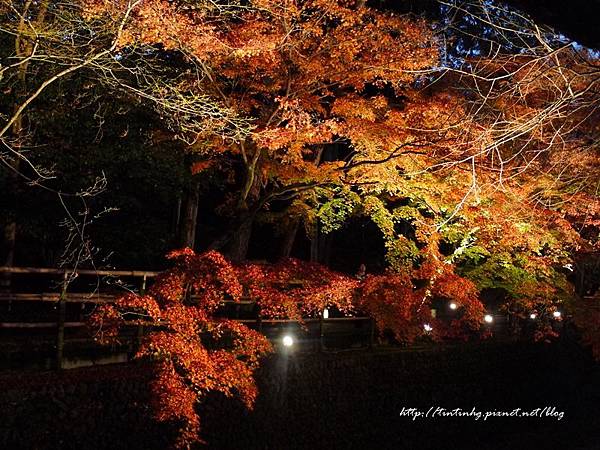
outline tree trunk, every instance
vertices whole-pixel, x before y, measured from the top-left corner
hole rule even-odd
[[[310,244],[311,242],[310,249],[310,262],[319,262],[319,232],[318,221],[316,221],[314,225],[311,229]]]
[[[329,265],[331,257],[331,252],[333,240],[333,234],[321,234],[319,237],[319,262],[325,265]]]
[[[194,249],[196,232],[199,198],[199,182],[192,181],[190,186],[184,197],[183,218],[181,222],[180,237],[180,243],[182,247],[188,247]]]
[[[261,180],[259,175],[259,163],[260,151],[256,149],[251,164],[246,167],[246,172],[241,194],[238,205],[238,214],[241,224],[234,232],[227,248],[227,256],[234,262],[238,263],[243,261],[247,258],[248,250],[252,232],[254,218],[257,211],[253,210],[259,200],[261,187]]]
[[[244,261],[247,257],[250,240],[252,232],[253,220],[251,217],[247,217],[233,235],[228,248],[227,254],[231,261],[237,263]]]
[[[286,258],[290,257],[300,224],[300,219],[296,219],[292,221],[284,232],[283,238],[281,244],[280,251],[280,255],[282,258]]]

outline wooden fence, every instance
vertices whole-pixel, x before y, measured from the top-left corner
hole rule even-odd
[[[66,305],[70,303],[81,304],[98,304],[114,302],[121,294],[117,293],[102,293],[98,290],[94,292],[71,292],[67,289],[71,277],[88,276],[116,278],[121,277],[134,278],[137,282],[137,292],[144,293],[150,280],[157,276],[159,272],[152,271],[96,270],[88,270],[12,267],[0,267],[0,274],[35,275],[55,275],[60,277],[59,292],[22,292],[0,291],[0,302],[10,305],[14,302],[45,302],[57,305],[58,314],[56,322],[0,322],[0,329],[56,329],[56,366],[61,369],[63,365],[66,328],[84,328],[87,322],[81,321],[66,322]],[[340,317],[324,318],[303,319],[305,324],[313,324],[318,323],[318,349],[323,350],[324,325],[346,322],[360,322],[369,321],[368,342],[368,347],[372,348],[375,336],[375,327],[373,319],[369,317]],[[242,323],[255,326],[259,331],[263,331],[263,325],[288,324],[299,323],[295,320],[279,319],[262,319],[259,314],[257,318],[249,319],[232,318]],[[241,305],[254,305],[254,301],[242,300],[237,302],[224,300],[222,305],[235,304],[238,312]],[[136,335],[138,342],[142,338],[144,331],[144,325],[135,324],[138,328]]]
[[[55,330],[56,350],[55,363],[60,369],[63,365],[65,342],[65,329],[74,329],[86,327],[86,322],[80,317],[78,321],[66,321],[66,306],[71,303],[83,305],[92,304],[110,303],[115,301],[122,292],[106,293],[98,289],[93,292],[71,292],[67,289],[70,280],[85,276],[114,278],[125,277],[134,278],[137,292],[144,293],[148,284],[159,272],[152,271],[96,270],[82,270],[39,268],[0,267],[0,274],[35,276],[49,275],[58,277],[61,281],[54,285],[58,288],[51,292],[20,292],[0,291],[0,302],[10,306],[14,302],[37,302],[55,304],[58,312],[56,321],[21,322],[13,321],[0,323],[0,329],[25,330]],[[353,333],[357,334],[361,331],[365,332],[364,322],[368,321],[368,337],[365,341],[368,348],[372,348],[375,340],[375,325],[372,317],[334,317],[326,319],[322,317],[311,319],[304,319],[303,322],[308,325],[313,324],[318,326],[316,346],[320,352],[324,349],[325,325],[331,328],[338,327],[338,332],[343,323],[359,325]],[[246,299],[238,302],[224,300],[223,305],[231,304],[236,305],[233,319],[251,326],[268,335],[269,329],[263,329],[264,325],[278,326],[278,324],[297,324],[297,321],[284,319],[264,319],[260,317],[239,318],[240,307],[255,303]],[[600,308],[600,291],[595,296],[583,298],[580,304],[586,308]],[[145,328],[153,324],[141,325],[136,323],[135,339],[138,344],[143,336]],[[506,328],[506,317],[495,315],[495,328],[500,329]]]

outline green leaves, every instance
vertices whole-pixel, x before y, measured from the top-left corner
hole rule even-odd
[[[321,225],[320,230],[326,234],[339,229],[360,203],[360,199],[359,195],[349,190],[340,188],[333,191],[333,197],[321,205],[317,211],[317,216]]]
[[[395,271],[400,272],[412,269],[415,263],[420,256],[420,252],[413,240],[410,240],[401,235],[396,238],[386,240],[385,245],[387,251],[386,256],[386,260],[391,268]]]

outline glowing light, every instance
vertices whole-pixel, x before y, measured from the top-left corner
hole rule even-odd
[[[452,310],[456,310],[458,306],[456,303],[453,302],[449,304],[450,309]]]
[[[424,329],[426,332],[430,332],[434,329],[428,324],[424,324]]]
[[[323,311],[322,317],[325,319],[328,319],[329,317],[329,312],[327,308],[326,307]]]
[[[294,339],[293,337],[289,335],[285,335],[282,340],[283,345],[286,347],[291,347],[294,343]]]
[[[493,322],[493,317],[491,315],[487,314],[484,317],[484,321],[489,324]]]
[[[553,315],[556,318],[560,318],[561,316],[561,312],[559,311],[555,311],[554,310]]]
[[[531,313],[529,317],[533,320],[537,318],[537,314],[535,313]]]

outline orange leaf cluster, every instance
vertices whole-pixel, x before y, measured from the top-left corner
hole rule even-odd
[[[263,317],[292,319],[302,323],[303,318],[317,316],[326,308],[332,308],[348,315],[361,311],[373,315],[380,331],[390,330],[400,342],[411,342],[427,333],[422,329],[425,323],[434,324],[434,338],[465,337],[467,332],[477,331],[484,312],[473,284],[447,270],[426,288],[414,289],[413,284],[415,275],[388,273],[359,280],[330,270],[318,264],[289,259],[276,264],[248,264],[233,266],[220,254],[213,250],[199,255],[187,248],[169,253],[174,266],[159,276],[147,295],[126,294],[113,305],[105,305],[97,309],[89,322],[100,340],[109,341],[118,337],[118,331],[126,322],[151,325],[151,329],[136,356],[157,361],[156,377],[151,386],[154,395],[153,406],[157,419],[170,422],[178,427],[181,446],[198,438],[199,420],[194,411],[195,403],[208,392],[217,391],[227,396],[237,396],[251,409],[258,392],[252,375],[261,357],[272,349],[263,335],[236,321],[218,318],[213,314],[226,298],[238,302],[244,293],[257,304]],[[448,324],[431,317],[432,295],[457,301],[464,311],[461,318]]]
[[[195,411],[196,402],[210,391],[218,391],[227,396],[238,396],[251,409],[257,394],[253,374],[261,357],[271,351],[271,346],[264,336],[237,322],[217,319],[212,315],[225,299],[239,300],[243,291],[235,270],[219,253],[211,251],[198,256],[188,248],[168,254],[175,263],[174,267],[159,276],[147,295],[126,294],[113,305],[105,305],[97,309],[89,321],[99,340],[105,341],[118,338],[118,329],[128,322],[151,325],[153,329],[145,338],[137,354],[137,358],[148,358],[158,362],[156,377],[150,386],[153,394],[153,409],[158,420],[167,421],[176,426],[179,432],[178,448],[198,440],[199,419]]]

